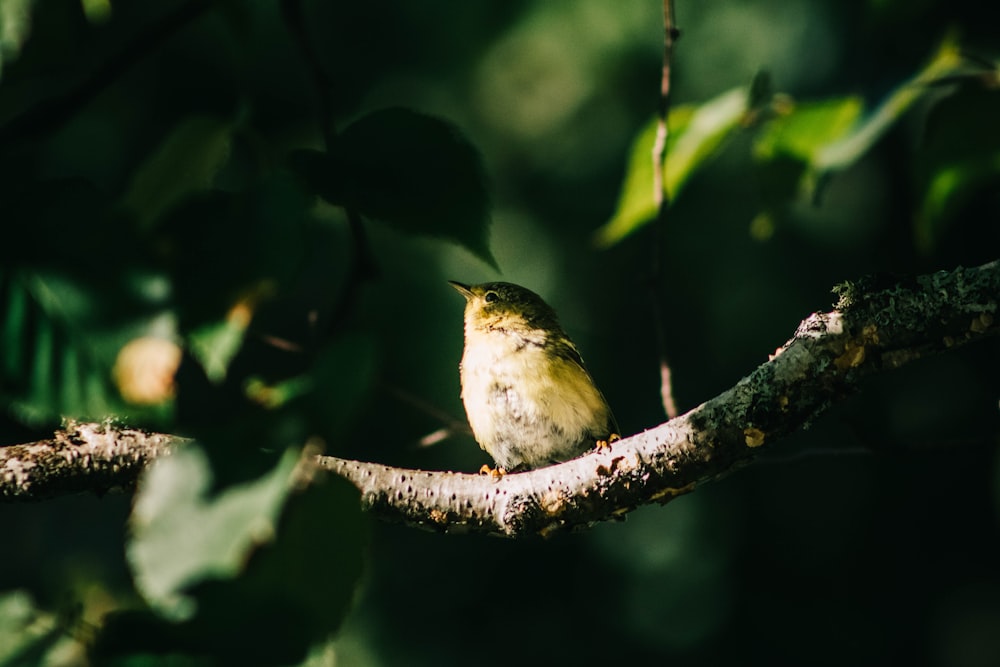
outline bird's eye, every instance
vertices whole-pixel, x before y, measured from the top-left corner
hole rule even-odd
[[[498,301],[500,298],[497,292],[493,291],[487,291],[484,296],[484,300],[488,303],[492,303]]]

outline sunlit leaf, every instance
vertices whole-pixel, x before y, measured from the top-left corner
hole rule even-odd
[[[216,175],[229,156],[232,128],[232,123],[209,117],[192,117],[180,123],[139,168],[123,201],[125,208],[133,212],[144,227],[150,226],[175,204],[190,194],[210,189]]]
[[[679,195],[688,179],[714,155],[728,135],[737,128],[746,109],[747,93],[744,88],[731,90],[702,105],[675,107],[670,114],[664,187],[672,200]],[[599,246],[608,247],[620,241],[652,220],[657,215],[653,189],[653,150],[658,124],[654,118],[641,132],[631,147],[628,167],[616,211],[612,219],[595,232],[595,241]]]
[[[830,143],[815,154],[811,166],[820,171],[841,169],[854,163],[875,144],[894,123],[916,102],[933,89],[929,87],[939,79],[959,70],[962,65],[962,60],[957,44],[950,40],[946,40],[927,66],[911,79],[898,86],[880,106],[867,118],[842,137]]]
[[[236,355],[242,345],[246,330],[246,323],[234,318],[227,318],[217,322],[206,323],[196,327],[187,337],[189,349],[202,366],[208,379],[213,382],[220,382],[224,380],[230,363]]]
[[[247,630],[257,634],[275,632],[270,651],[280,658],[279,651],[296,660],[302,659],[310,645],[329,636],[338,629],[350,608],[355,587],[363,569],[363,549],[367,536],[367,518],[361,513],[359,493],[349,482],[340,478],[324,478],[289,497],[278,524],[277,539],[251,556],[245,575],[228,586],[211,587],[202,591],[198,623],[229,629],[233,637],[232,650],[258,651],[244,642]],[[244,601],[243,605],[233,605],[236,600]]]
[[[761,160],[771,160],[781,156],[794,157],[811,164],[815,164],[819,153],[831,142],[841,139],[854,125],[863,110],[863,101],[857,97],[847,97],[814,102],[804,102],[769,122],[756,138],[754,146],[755,156]]]
[[[961,68],[962,60],[956,45],[946,40],[928,65],[916,75],[896,88],[877,109],[866,115],[862,98],[853,96],[783,105],[763,127],[754,143],[754,155],[761,167],[758,181],[761,185],[763,198],[768,208],[776,210],[798,195],[814,196],[818,185],[829,172],[846,168],[855,163],[872,148],[893,125],[919,100],[935,89],[934,85]]]
[[[813,102],[804,102],[782,110],[780,114],[765,125],[755,140],[754,153],[757,163],[757,175],[756,180],[762,201],[770,211],[779,211],[803,192],[814,193],[819,174],[816,168],[818,157],[825,148],[851,131],[863,111],[863,101],[856,97],[846,97]]]
[[[361,570],[367,530],[356,489],[344,480],[316,477],[303,488],[304,478],[294,470],[301,465],[298,452],[288,450],[272,471],[255,480],[210,493],[211,475],[206,455],[193,446],[157,464],[146,476],[133,513],[128,554],[138,588],[160,619],[149,615],[113,617],[99,643],[101,652],[109,654],[148,649],[166,641],[196,655],[211,655],[241,664],[290,664],[304,658],[310,646],[334,633],[348,611]],[[247,637],[266,636],[267,643],[247,641]]]
[[[328,154],[312,151],[297,151],[290,156],[292,167],[312,191],[331,203],[353,209],[369,217],[383,221],[404,232],[445,238],[460,244],[494,267],[496,263],[489,248],[489,200],[484,169],[478,151],[453,125],[438,118],[401,108],[389,108],[363,117],[345,129]]]
[[[274,538],[277,518],[291,486],[291,476],[298,457],[297,451],[289,450],[271,472],[256,480],[228,488],[214,496],[210,494],[212,475],[208,458],[197,446],[190,446],[153,466],[143,480],[130,521],[132,535],[127,548],[127,556],[133,570],[137,587],[147,602],[167,619],[180,620],[191,617],[196,611],[196,602],[185,590],[193,584],[207,580],[233,578],[243,571],[248,556],[256,548]]]

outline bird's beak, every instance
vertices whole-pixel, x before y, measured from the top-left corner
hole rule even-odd
[[[460,293],[464,296],[467,301],[469,300],[474,296],[470,286],[460,283],[456,281],[448,281],[448,283]]]

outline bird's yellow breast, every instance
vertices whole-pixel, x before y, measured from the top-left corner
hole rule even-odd
[[[524,331],[467,327],[465,347],[461,365],[462,397],[476,440],[503,467],[510,469],[520,466],[535,467],[575,457],[593,446],[595,439],[609,436],[610,411],[603,397],[584,368],[570,359],[554,354],[546,344],[546,332],[539,330]]]

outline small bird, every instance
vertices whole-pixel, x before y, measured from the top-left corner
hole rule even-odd
[[[515,284],[500,282],[471,285],[448,281],[466,300],[464,319],[464,351],[460,367],[462,398],[475,439],[496,462],[497,469],[493,472],[485,465],[483,471],[496,474],[539,467],[575,458],[597,445],[603,446],[617,438],[617,425],[605,398],[595,385],[576,347],[559,324],[555,311],[534,292]]]

